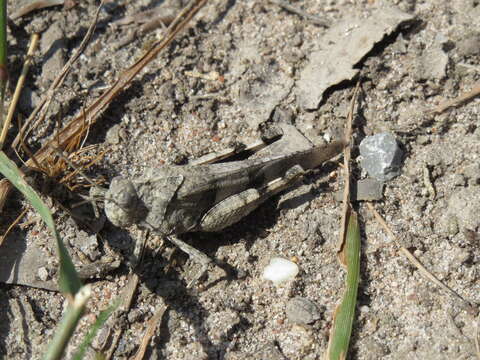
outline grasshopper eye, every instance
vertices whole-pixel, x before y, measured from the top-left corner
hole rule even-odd
[[[135,222],[138,199],[137,193],[131,181],[120,177],[116,177],[112,181],[109,189],[106,194],[105,201],[105,212],[108,218],[114,225],[122,227],[128,226]]]

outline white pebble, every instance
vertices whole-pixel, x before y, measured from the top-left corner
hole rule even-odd
[[[293,279],[299,272],[299,268],[297,264],[286,259],[282,258],[272,258],[269,265],[264,269],[263,273],[262,278],[266,280],[271,280],[275,285],[279,285],[280,283],[288,281]]]

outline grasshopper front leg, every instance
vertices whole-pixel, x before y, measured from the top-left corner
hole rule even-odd
[[[242,219],[254,210],[269,198],[291,186],[301,177],[306,173],[301,166],[295,165],[286,172],[285,177],[276,179],[270,182],[263,187],[257,189],[253,188],[248,189],[227,198],[218,203],[207,212],[201,220],[197,230],[208,232],[218,232]]]

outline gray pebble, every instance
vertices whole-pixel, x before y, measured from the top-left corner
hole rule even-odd
[[[367,137],[360,143],[360,153],[363,157],[361,164],[370,176],[382,182],[390,180],[399,175],[401,166],[402,152],[394,136],[389,133],[382,133]]]
[[[320,319],[321,315],[320,311],[317,305],[313,302],[305,298],[301,297],[295,297],[288,302],[286,306],[286,314],[289,320],[297,324],[308,324],[312,323],[317,320]]]
[[[432,48],[428,49],[418,58],[418,62],[416,65],[416,69],[413,74],[417,81],[440,79],[445,78],[448,61],[448,55],[441,48],[437,47]]]
[[[49,277],[49,274],[47,269],[45,268],[47,267],[40,267],[37,272],[37,274],[38,278],[42,281],[47,281]]]
[[[118,124],[112,127],[107,131],[105,139],[108,144],[115,145],[120,143],[120,134],[121,126]]]
[[[381,200],[383,197],[383,183],[371,178],[367,178],[356,182],[351,183],[350,201],[370,201]],[[334,197],[336,201],[343,201],[343,188],[336,192],[335,191]]]

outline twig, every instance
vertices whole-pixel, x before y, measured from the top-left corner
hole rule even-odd
[[[124,313],[125,313],[131,308],[134,296],[138,287],[139,279],[138,275],[134,273],[130,273],[127,284],[119,298],[121,302],[119,306],[112,316],[109,320],[107,325],[110,329],[114,327],[115,323],[118,322],[119,316]],[[105,352],[104,360],[109,360],[113,355],[115,351],[121,336],[124,330],[118,328],[113,332],[112,338],[109,342],[109,348]]]
[[[139,348],[133,360],[141,360],[143,359],[149,343],[152,337],[155,333],[155,331],[165,312],[167,308],[163,303],[153,316],[148,322],[147,328]]]
[[[344,148],[344,187],[342,207],[342,215],[340,232],[339,239],[337,245],[337,252],[341,252],[340,251],[342,247],[345,242],[346,230],[348,223],[349,212],[351,206],[350,203],[350,170],[351,148],[351,144],[350,144]],[[351,143],[352,139],[352,132],[353,116],[354,108],[357,96],[360,85],[360,81],[358,81],[353,93],[350,103],[349,111],[347,116],[347,120],[344,137],[345,137],[345,141]]]
[[[25,208],[20,214],[9,226],[3,235],[0,236],[0,248],[8,235],[15,225],[17,225],[26,213],[27,213],[28,209],[29,208]]]
[[[293,6],[292,6],[285,1],[283,0],[270,0],[271,3],[275,4],[288,11],[298,15],[308,20],[314,24],[319,26],[328,27],[331,25],[330,21],[322,19],[318,17],[305,12]]]
[[[23,66],[21,74],[17,82],[16,88],[9,106],[8,111],[0,136],[0,149],[2,149],[4,144],[11,121],[17,104],[20,97],[20,94],[25,82],[31,62],[32,62],[32,58],[37,46],[39,38],[39,34],[34,34],[31,36],[30,45]]]
[[[13,13],[10,17],[12,20],[16,20],[16,19],[26,15],[32,11],[41,9],[54,6],[63,5],[65,1],[66,0],[39,0],[28,4],[19,9],[17,12]]]
[[[477,308],[468,301],[464,299],[457,293],[451,288],[440,281],[436,276],[429,272],[413,254],[407,249],[401,245],[397,238],[389,227],[385,221],[378,212],[377,212],[372,204],[367,202],[367,206],[381,226],[382,226],[390,238],[399,246],[402,253],[419,271],[423,276],[439,287],[443,290],[448,293],[453,297],[460,301],[462,307],[472,314],[477,313]]]
[[[455,107],[460,105],[470,100],[479,95],[480,95],[480,83],[478,83],[474,85],[473,89],[451,100],[448,100],[439,104],[436,108],[431,111],[434,114],[439,114],[452,107]]]

